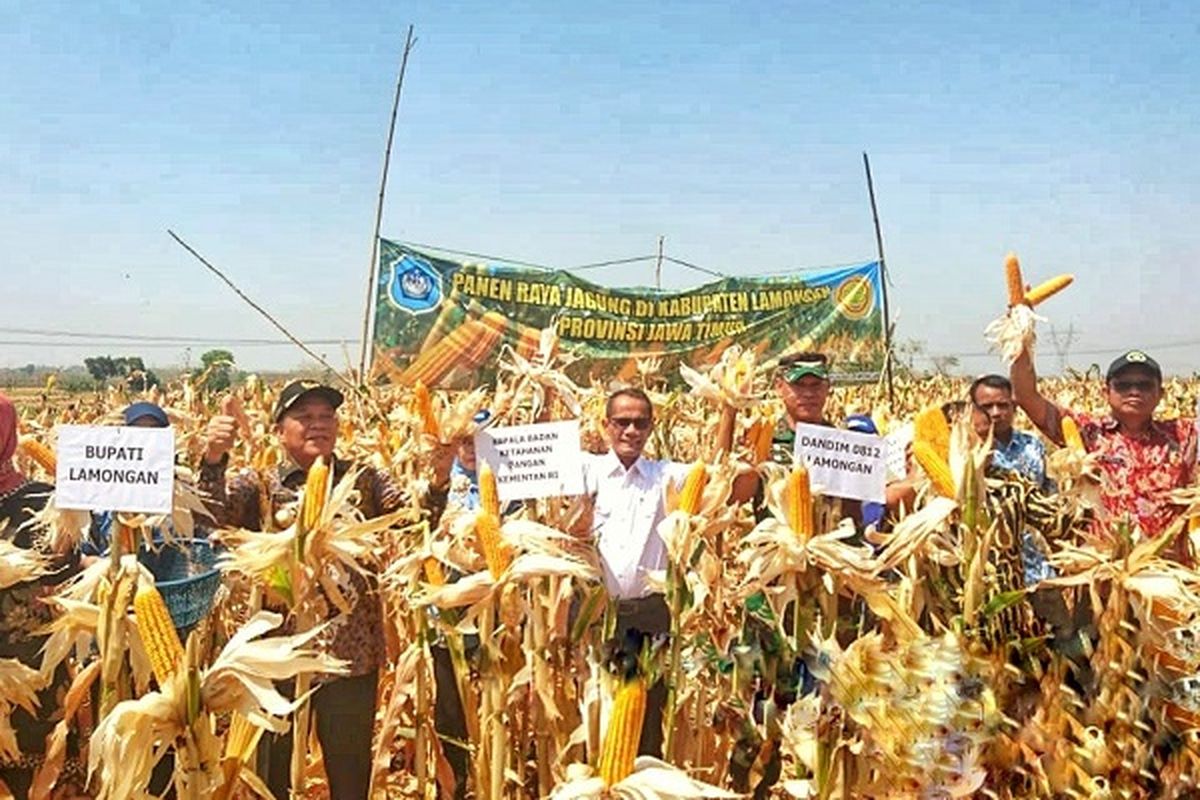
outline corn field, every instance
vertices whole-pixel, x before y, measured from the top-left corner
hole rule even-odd
[[[368,521],[354,510],[352,476],[335,484],[329,469],[313,467],[289,524],[270,534],[224,530],[223,584],[212,612],[184,641],[177,637],[151,579],[132,554],[150,539],[161,518],[121,513],[112,551],[46,598],[56,610],[41,664],[0,660],[0,755],[16,756],[7,717],[62,667],[70,676],[33,796],[144,797],[154,765],[169,753],[178,798],[264,797],[252,755],[263,732],[309,725],[304,692],[315,676],[344,668],[313,645],[326,615],[318,600],[342,597],[345,582],[357,569],[376,573],[387,626],[388,669],[381,676],[374,746],[376,797],[437,798],[452,777],[434,723],[433,647],[450,651],[464,710],[474,798],[905,797],[1065,798],[1200,797],[1200,572],[1164,554],[1174,539],[1190,543],[1189,511],[1164,538],[1143,541],[1124,527],[1094,535],[1089,460],[1080,447],[1049,448],[1056,494],[986,474],[988,446],[960,419],[939,442],[918,437],[913,451],[925,474],[915,506],[888,531],[859,533],[837,516],[805,471],[767,462],[762,435],[783,413],[764,369],[732,348],[717,366],[691,376],[689,389],[668,389],[652,359],[640,362],[628,378],[655,400],[650,455],[693,464],[686,483],[668,492],[661,534],[670,562],[658,579],[671,611],[671,637],[634,651],[613,642],[615,611],[602,586],[586,497],[542,498],[501,514],[492,476],[481,470],[481,509],[431,518],[426,511],[436,455],[470,432],[473,413],[487,407],[502,425],[578,418],[585,450],[602,453],[605,386],[578,386],[565,376],[569,359],[546,334],[535,348],[502,354],[497,385],[451,394],[376,375],[366,390],[348,391],[340,412],[339,455],[386,471],[406,492],[402,510]],[[210,526],[186,465],[199,464],[207,419],[234,407],[241,430],[229,468],[270,471],[284,458],[271,433],[276,388],[252,377],[229,394],[213,395],[186,381],[136,397],[119,386],[64,406],[24,402],[17,464],[27,475],[52,482],[55,425],[113,423],[134,399],[153,399],[171,416],[180,455],[173,529]],[[828,419],[866,412],[885,434],[946,402],[966,399],[967,379],[940,377],[898,382],[893,406],[879,385],[834,388]],[[649,684],[662,678],[669,689],[663,759],[635,755]],[[1106,410],[1098,375],[1043,380],[1045,395],[1071,409]],[[88,520],[50,505],[39,519],[47,552],[76,546]],[[325,797],[316,739],[300,733],[294,770],[301,797]],[[37,552],[0,549],[0,588],[31,579],[43,569]],[[755,466],[763,483],[761,511],[727,502],[739,461]],[[1159,416],[1192,416],[1200,380],[1168,379]],[[1027,533],[1048,553],[1050,574],[1027,586],[1021,544]],[[86,776],[68,786],[64,768],[68,738],[78,739]],[[721,425],[734,425],[734,452],[715,451]],[[275,690],[283,680],[296,680],[298,701]],[[1187,490],[1176,501],[1190,509],[1198,496]]]

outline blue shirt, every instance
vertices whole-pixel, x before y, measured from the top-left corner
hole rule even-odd
[[[1048,492],[1052,489],[1052,484],[1047,481],[1045,469],[1046,448],[1039,438],[1025,432],[1014,430],[1008,443],[995,442],[990,462],[992,468],[1014,472]]]
[[[456,507],[470,511],[477,510],[480,504],[478,480],[477,473],[466,468],[457,457],[453,461],[450,473],[450,487],[447,497],[447,507]]]

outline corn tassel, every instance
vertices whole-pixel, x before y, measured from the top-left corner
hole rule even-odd
[[[1005,271],[1009,303],[1010,307],[1025,303],[1025,288],[1018,259],[1015,253],[1009,253],[1005,262]]]
[[[617,784],[632,773],[645,716],[647,692],[645,678],[636,677],[621,684],[617,690],[607,729],[603,740],[599,765],[599,772],[606,788]]]
[[[326,503],[329,488],[330,470],[323,457],[318,456],[307,473],[302,504],[301,527],[306,531],[314,529],[318,523]]]
[[[814,533],[814,504],[812,496],[809,471],[803,465],[798,465],[789,473],[785,486],[784,501],[788,516],[788,523],[801,541],[810,540]]]
[[[691,467],[684,481],[679,495],[677,508],[688,514],[695,514],[699,511],[704,489],[708,481],[707,466],[703,461],[697,461]]]
[[[958,495],[954,480],[947,463],[933,448],[927,441],[915,440],[913,444],[913,455],[929,478],[937,494],[952,499]]]
[[[1070,274],[1063,274],[1055,277],[1037,285],[1024,294],[1024,302],[1029,306],[1034,307],[1065,288],[1073,282],[1074,276]]]
[[[56,474],[57,462],[55,453],[46,445],[32,436],[26,435],[19,438],[19,446],[21,450],[28,458],[36,463],[47,473],[52,476]]]
[[[1064,415],[1061,420],[1061,433],[1065,446],[1075,452],[1081,454],[1085,453],[1086,449],[1081,437],[1076,421],[1072,417]]]
[[[183,661],[184,650],[161,594],[153,584],[140,583],[133,601],[135,619],[140,635],[151,664],[154,675],[161,687],[178,671]]]

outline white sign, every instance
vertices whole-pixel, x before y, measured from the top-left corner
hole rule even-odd
[[[173,429],[132,427],[63,425],[58,427],[55,501],[57,508],[152,513],[171,513],[173,500],[175,439]]]
[[[538,424],[485,429],[476,435],[477,459],[490,465],[496,476],[499,501],[504,502],[522,499],[583,494],[584,488],[580,432],[578,419]]]
[[[795,447],[795,459],[809,468],[812,483],[820,485],[827,495],[871,502],[885,502],[886,442],[876,435],[841,430],[830,427],[800,423],[796,426]]]
[[[908,448],[912,443],[914,432],[912,423],[905,425],[890,433],[884,438],[887,445],[887,479],[891,481],[905,479],[908,474]]]

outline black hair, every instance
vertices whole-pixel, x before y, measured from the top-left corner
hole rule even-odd
[[[653,404],[646,392],[641,389],[634,387],[625,387],[612,392],[608,397],[606,401],[605,414],[606,418],[611,417],[612,407],[613,401],[619,397],[629,397],[637,399],[645,403],[650,417],[653,418]]]
[[[976,378],[971,384],[968,395],[971,402],[974,403],[977,389],[981,386],[1006,391],[1009,395],[1013,395],[1013,385],[1009,378],[998,374],[986,374]]]

